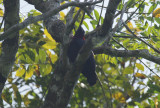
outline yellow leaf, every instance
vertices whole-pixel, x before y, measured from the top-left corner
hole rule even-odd
[[[0,16],[2,17],[4,14],[2,9],[0,7]]]
[[[126,100],[122,93],[120,92],[116,93],[111,96],[116,99],[118,101],[122,103],[125,103],[126,101]]]
[[[78,7],[76,7],[75,10],[77,11],[81,8]]]
[[[160,17],[160,14],[158,14],[154,17]]]
[[[129,67],[131,66],[127,67],[126,67],[123,72],[123,74],[131,74],[135,71],[133,71],[133,67]]]
[[[61,5],[65,4],[65,2],[64,0],[61,4]]]
[[[141,73],[137,73],[136,72],[135,77],[137,77],[141,79],[145,79],[146,77],[146,75]]]
[[[160,8],[157,8],[153,13],[153,17],[160,17]]]
[[[57,61],[58,57],[55,53],[54,55],[51,55],[51,60],[53,64]]]
[[[133,29],[133,26],[131,22],[128,22],[127,24],[130,29]]]
[[[138,84],[142,85],[146,85],[142,82],[138,82]]]
[[[57,44],[56,41],[46,41],[46,42],[42,47],[46,48],[47,49],[55,49]]]
[[[24,75],[25,71],[25,70],[21,65],[18,70],[16,72],[16,76],[21,77]]]
[[[44,33],[50,40],[54,41],[54,40],[50,34],[48,32],[46,28],[44,29]]]
[[[45,74],[47,75],[51,72],[52,68],[53,67],[49,64],[47,64],[46,67],[47,70]]]
[[[156,80],[160,80],[160,77],[156,75],[155,76],[151,76]]]
[[[140,70],[144,71],[144,66],[142,64],[136,63],[135,66]]]
[[[142,30],[138,28],[134,28],[134,32],[136,33],[137,32],[141,32]]]
[[[25,76],[25,80],[27,80],[31,77],[32,77],[34,70],[34,68],[30,67],[32,68],[28,68],[30,69],[26,72]]]
[[[65,16],[64,12],[61,11],[60,14],[60,16],[63,20],[65,17]]]
[[[46,65],[42,64],[40,66],[40,71],[42,76],[48,75],[51,71],[52,70],[52,66],[49,64],[44,64]]]

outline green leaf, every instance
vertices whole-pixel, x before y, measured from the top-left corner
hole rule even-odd
[[[145,85],[144,82],[140,82],[142,81],[138,82],[138,84],[143,85]]]
[[[57,44],[55,40],[51,41],[52,40],[46,40],[46,42],[42,47],[46,49],[55,49]]]
[[[16,84],[12,84],[12,86],[14,93],[14,99],[18,104],[19,108],[21,105],[22,100],[19,90],[18,92],[18,88]]]
[[[41,63],[45,63],[46,59],[46,53],[43,49],[39,49],[39,60]]]
[[[148,100],[148,101],[151,106],[151,108],[155,108],[155,105],[153,100],[149,99]]]
[[[12,105],[12,96],[13,92],[10,91],[10,88],[6,88],[8,89],[3,89],[3,92],[1,96],[3,100],[9,104],[10,105]]]
[[[144,66],[142,64],[136,63],[135,66],[140,70],[144,71]]]
[[[142,4],[139,9],[139,13],[143,13],[145,6],[145,4]]]
[[[134,2],[135,4],[135,0],[129,0],[127,3],[127,7],[130,7]]]
[[[160,18],[155,18],[155,20],[159,25],[160,23]]]
[[[29,66],[26,72],[25,76],[25,80],[27,80],[32,77],[32,76],[34,72],[34,67],[33,69],[32,65],[29,65]]]
[[[152,21],[153,21],[153,18],[151,17],[146,17],[147,20]]]
[[[101,24],[103,24],[104,20],[103,16],[102,18],[101,16]]]
[[[21,56],[20,54],[19,62],[22,63],[29,63],[27,64],[32,63],[33,63],[33,62],[29,56],[25,53],[23,52]]]
[[[153,28],[149,27],[148,28],[147,36],[149,36],[150,32],[151,34],[152,29]]]
[[[35,61],[35,54],[32,50],[28,49],[27,51],[26,49],[26,53],[33,62]]]
[[[122,10],[122,9],[124,5],[122,2],[121,0],[121,2],[118,6],[117,8],[118,10]]]
[[[89,22],[93,25],[97,25],[98,23],[98,21],[94,20],[93,20]]]
[[[130,39],[126,39],[123,41],[123,45],[128,45],[128,44],[130,41]]]
[[[135,71],[133,71],[133,67],[126,67],[123,72],[123,74],[131,74]]]
[[[159,32],[155,29],[152,29],[152,31],[153,35],[158,36],[159,36]]]
[[[83,23],[88,30],[89,30],[89,26],[88,25],[84,20]]]
[[[30,92],[31,91],[28,92],[24,95],[23,100],[25,106],[28,107],[31,102],[28,97],[28,96]]]
[[[99,21],[99,14],[97,10],[94,10],[94,14],[96,18],[97,21]]]
[[[137,106],[138,104],[138,108],[145,108],[140,104],[142,103],[134,102]]]
[[[153,3],[155,4],[151,5],[151,7],[149,9],[148,13],[154,12],[153,11],[157,6],[157,4]]]
[[[42,76],[48,75],[51,71],[52,70],[52,66],[49,64],[45,64],[43,65],[43,64],[38,66],[40,66],[40,72]]]
[[[20,66],[18,70],[16,72],[16,76],[21,77],[25,74],[25,68],[24,70],[23,66]]]
[[[94,20],[90,21],[90,23],[91,23],[93,28],[95,29],[97,24],[98,24],[98,21]]]
[[[84,19],[89,18],[87,19],[92,19],[87,15],[85,15]]]

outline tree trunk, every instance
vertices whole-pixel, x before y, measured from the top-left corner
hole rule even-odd
[[[13,36],[11,36],[12,38],[5,39],[2,43],[2,52],[0,56],[0,93],[1,93],[5,84],[7,78],[9,74],[10,73],[15,60],[15,58],[18,48],[18,43],[19,33],[17,30],[16,32],[11,34]],[[19,23],[19,0],[5,0],[3,1],[5,9],[4,20],[4,32],[12,26]]]

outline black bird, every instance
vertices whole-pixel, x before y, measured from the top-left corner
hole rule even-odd
[[[74,37],[73,37],[68,49],[68,54],[69,60],[71,63],[75,63],[74,62],[77,56],[79,51],[82,47],[85,42],[85,40],[84,36],[85,32],[81,26],[77,29],[77,30]],[[90,86],[92,86],[96,83],[97,77],[95,71],[95,60],[92,52],[89,57],[86,61],[84,65],[82,70],[82,74],[87,78],[87,82],[88,82]]]

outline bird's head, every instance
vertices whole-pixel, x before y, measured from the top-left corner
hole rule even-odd
[[[85,32],[84,29],[80,26],[77,30],[74,37],[76,38],[80,38],[84,39]]]

